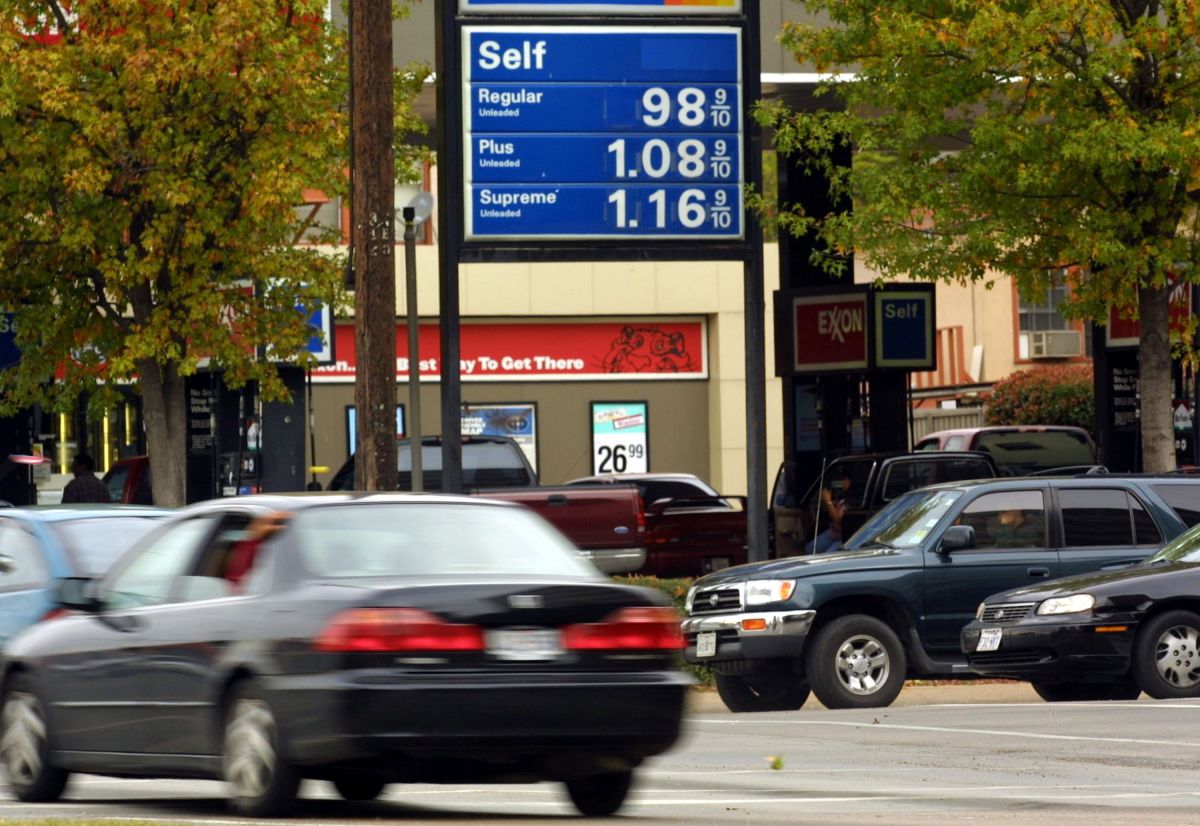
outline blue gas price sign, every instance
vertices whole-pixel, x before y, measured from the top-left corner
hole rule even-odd
[[[463,13],[486,13],[587,14],[605,13],[663,15],[676,14],[735,14],[740,12],[742,0],[459,0],[459,8]]]
[[[734,27],[603,27],[565,26],[530,32],[528,28],[465,26],[463,30],[465,239],[469,241],[546,239],[573,240],[631,238],[736,240],[744,237],[741,31]]]

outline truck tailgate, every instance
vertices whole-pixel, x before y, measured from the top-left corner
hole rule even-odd
[[[479,491],[476,495],[522,504],[532,509],[556,527],[579,548],[586,551],[618,551],[644,548],[640,499],[634,486],[599,485],[594,487],[582,486],[560,486],[523,489],[498,489]]]

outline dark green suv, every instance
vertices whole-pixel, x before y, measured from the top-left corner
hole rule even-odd
[[[812,690],[827,708],[882,707],[894,701],[907,677],[971,677],[959,648],[959,633],[987,595],[1046,579],[1140,561],[1200,519],[1200,480],[1183,477],[1123,477],[1102,475],[1064,478],[1028,477],[945,484],[916,490],[895,499],[854,534],[837,553],[788,558],[730,568],[699,579],[689,593],[683,629],[687,642],[686,659],[713,667],[721,697],[733,712],[799,709]]]

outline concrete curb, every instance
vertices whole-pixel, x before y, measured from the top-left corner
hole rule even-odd
[[[893,706],[913,706],[957,704],[1043,703],[1029,684],[1021,682],[984,682],[964,681],[933,684],[906,684]],[[730,713],[713,689],[696,689],[690,693],[688,701],[688,712],[694,714]],[[810,697],[804,706],[805,710],[825,708],[815,697]]]

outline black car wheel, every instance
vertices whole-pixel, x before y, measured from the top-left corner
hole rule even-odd
[[[1171,610],[1155,616],[1143,624],[1138,633],[1134,645],[1132,669],[1134,678],[1143,691],[1157,699],[1192,697],[1200,696],[1200,616],[1190,611],[1182,610]]]
[[[348,801],[369,801],[374,800],[380,796],[387,784],[381,780],[368,776],[346,775],[333,780],[333,784],[341,797]]]
[[[1141,692],[1137,685],[1130,679],[1124,678],[1112,683],[1064,683],[1052,684],[1035,682],[1031,685],[1040,698],[1048,702],[1099,701],[1132,700],[1137,699]]]
[[[632,771],[622,771],[572,779],[565,782],[568,794],[579,813],[588,817],[610,816],[616,813],[622,806],[631,787],[633,776]]]
[[[807,676],[813,691],[822,704],[831,709],[882,707],[890,705],[902,689],[906,674],[906,655],[898,637],[886,623],[868,615],[848,615],[835,620],[820,629],[810,643],[806,664]]]
[[[10,681],[4,697],[0,720],[2,731],[0,735],[0,757],[7,772],[9,785],[14,795],[21,801],[35,803],[51,802],[60,798],[69,778],[69,773],[52,765],[49,758],[48,727],[42,704],[36,693],[31,679],[25,675],[15,675]]]
[[[249,817],[273,817],[286,813],[296,801],[301,777],[281,753],[279,729],[273,710],[251,684],[243,684],[234,693],[228,706],[225,722],[222,759],[223,778],[227,784],[230,804],[235,813]]]
[[[781,676],[769,675],[760,677],[728,676],[717,673],[716,684],[719,696],[731,712],[760,712],[794,710],[801,708],[810,695],[809,686]]]

